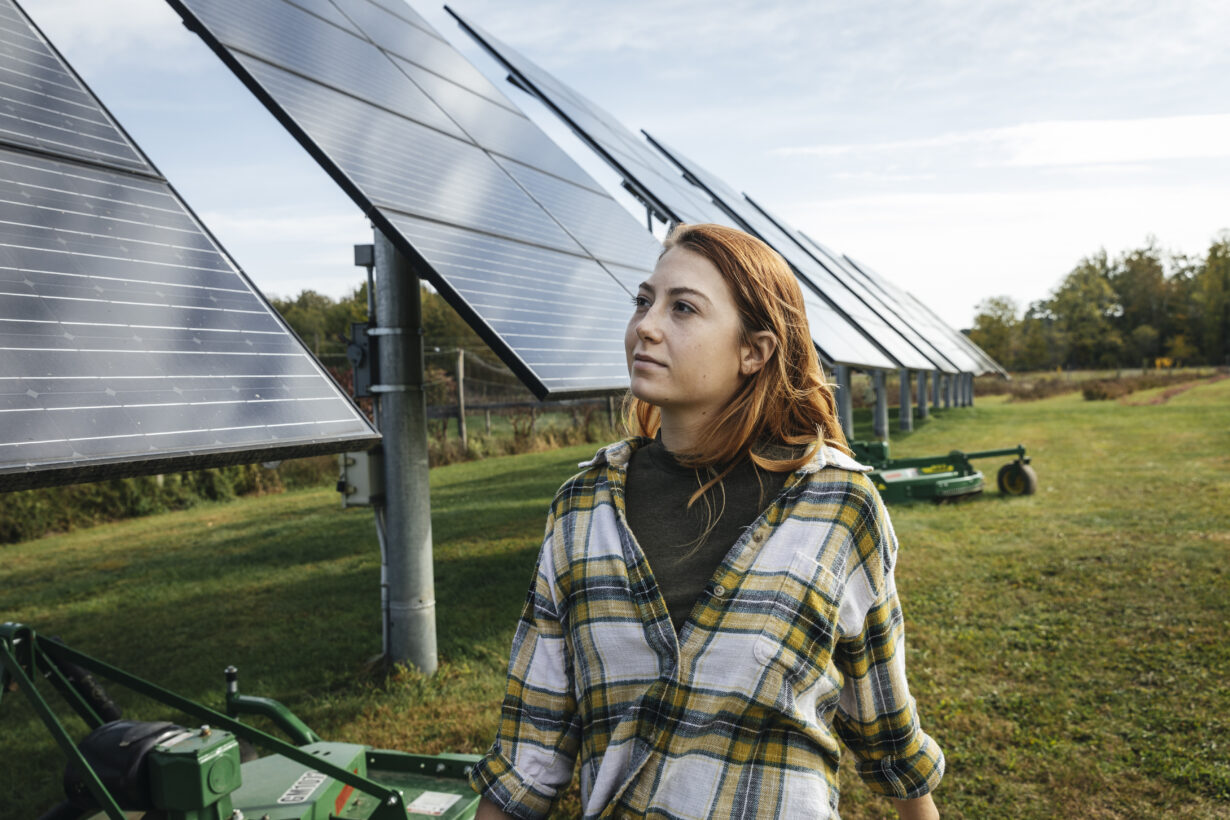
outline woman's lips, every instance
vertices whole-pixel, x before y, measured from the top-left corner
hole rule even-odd
[[[634,358],[633,366],[648,369],[656,367],[660,367],[665,368],[665,364],[651,357],[641,354],[637,354]]]

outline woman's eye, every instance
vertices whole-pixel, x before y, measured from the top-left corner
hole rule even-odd
[[[632,304],[638,309],[647,307],[649,305],[649,301],[648,297],[642,295],[632,296]]]
[[[674,306],[675,310],[684,313],[695,313],[695,309],[689,303],[682,301],[677,301]]]

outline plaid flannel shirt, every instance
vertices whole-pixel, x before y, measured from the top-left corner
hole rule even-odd
[[[856,758],[857,771],[873,791],[901,798],[921,796],[935,787],[943,774],[944,758],[938,745],[921,730],[905,677],[902,617],[892,575],[897,542],[881,500],[860,464],[827,447],[787,480],[784,490],[731,548],[677,636],[647,563],[625,522],[623,486],[629,456],[648,439],[630,439],[605,448],[559,491],[553,503],[532,587],[515,635],[497,739],[471,774],[472,786],[516,818],[542,818],[571,778],[578,751],[585,818],[837,818],[839,738]]]

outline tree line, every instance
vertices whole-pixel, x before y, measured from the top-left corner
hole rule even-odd
[[[1230,365],[1230,231],[1224,231],[1212,243],[1203,258],[1165,252],[1149,237],[1144,247],[1124,252],[1112,258],[1104,249],[1080,261],[1047,298],[1033,302],[1023,310],[1008,296],[991,297],[979,303],[972,329],[968,331],[970,338],[1010,371],[1152,366],[1160,360],[1175,365]]]
[[[428,404],[447,404],[455,401],[458,351],[462,350],[467,361],[466,390],[472,402],[528,399],[530,394],[476,333],[439,294],[426,287],[421,287],[421,299],[425,349],[425,371]],[[347,344],[345,338],[352,334],[351,323],[367,321],[367,284],[363,283],[339,299],[306,288],[294,297],[269,297],[270,303],[303,341],[340,382],[348,384],[349,364],[345,357]]]

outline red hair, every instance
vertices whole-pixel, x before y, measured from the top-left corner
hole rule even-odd
[[[761,369],[746,378],[712,425],[708,426],[693,452],[676,455],[682,465],[709,468],[712,478],[692,497],[693,501],[718,482],[746,456],[762,469],[774,472],[793,471],[809,461],[817,446],[827,445],[849,453],[832,392],[824,377],[809,329],[799,282],[782,257],[765,243],[741,231],[714,224],[679,224],[666,239],[663,253],[678,246],[703,257],[716,267],[730,288],[742,325],[742,342],[750,343],[751,334],[767,330],[777,339],[776,349]],[[660,426],[660,409],[628,393],[625,402],[625,422],[633,435],[655,436]],[[760,444],[807,446],[798,457],[776,458],[755,449]]]

